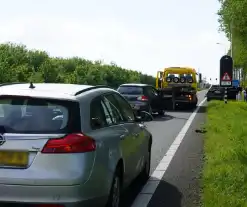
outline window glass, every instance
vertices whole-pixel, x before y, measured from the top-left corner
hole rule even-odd
[[[110,112],[107,108],[103,101],[101,99],[101,105],[103,109],[106,120],[106,122],[108,125],[112,125],[113,123],[112,118]]]
[[[111,95],[105,95],[103,99],[106,106],[109,112],[111,117],[114,124],[116,124],[120,123],[124,121],[123,116],[122,116],[120,111],[117,105],[117,103],[113,96]]]
[[[118,104],[120,107],[120,109],[122,113],[124,120],[124,121],[128,121],[133,122],[135,119],[134,113],[131,107],[127,101],[122,97],[118,94],[113,94],[114,97],[118,103]]]
[[[94,99],[91,104],[90,108],[90,112],[91,126],[93,129],[97,129],[105,127],[112,124],[111,119],[108,112],[104,110],[104,106],[105,107],[101,99],[99,97],[98,99]],[[107,116],[108,114],[108,118]]]
[[[69,119],[70,115],[72,117],[74,113],[76,103],[72,103],[67,101],[54,100],[50,100],[34,98],[18,97],[7,98],[1,97],[0,100],[0,125],[4,127],[7,133],[62,133],[68,131]],[[75,112],[78,113],[78,111]]]
[[[143,94],[143,90],[142,87],[136,86],[121,86],[116,90],[121,94],[125,94],[134,95],[138,95]]]

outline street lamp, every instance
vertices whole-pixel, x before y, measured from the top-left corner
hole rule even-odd
[[[219,43],[219,42],[215,44],[223,46],[225,50],[225,52],[226,56],[228,52],[227,47],[225,44],[221,43]]]

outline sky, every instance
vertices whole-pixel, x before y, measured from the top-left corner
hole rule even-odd
[[[229,43],[223,33],[219,33],[218,28],[219,27],[217,13],[219,6],[218,0],[126,0],[122,1],[114,0],[44,0],[40,1],[28,0],[0,0],[1,7],[0,20],[0,43],[11,42],[24,44],[31,49],[40,49],[48,52],[51,56],[68,57],[77,56],[92,60],[102,60],[106,63],[114,62],[123,68],[137,70],[147,74],[155,76],[157,71],[169,66],[187,66],[192,67],[202,73],[203,77],[214,80],[219,77],[219,60],[229,47]]]

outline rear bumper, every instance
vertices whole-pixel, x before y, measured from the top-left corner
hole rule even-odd
[[[225,97],[221,95],[222,96],[207,96],[207,99],[212,100],[221,100]]]
[[[197,103],[197,101],[181,100],[175,100],[175,103],[185,103],[190,104]]]
[[[132,107],[134,111],[147,111],[148,113],[149,109],[149,103],[147,102],[129,102],[131,106],[135,106],[136,107]]]
[[[195,101],[191,102],[193,101],[176,101],[175,104],[179,106],[193,106],[197,104],[197,102]]]
[[[92,197],[88,192],[93,192],[92,189],[84,189],[83,185],[63,186],[36,186],[14,185],[8,185],[0,184],[0,202],[12,203],[31,204],[39,203],[52,204],[59,204],[70,207],[79,206],[81,207],[104,206],[107,200],[107,196]]]
[[[198,100],[198,99],[196,96],[194,97],[190,100],[189,98],[182,98],[184,97],[176,99],[175,98],[175,103],[178,104],[197,104]]]

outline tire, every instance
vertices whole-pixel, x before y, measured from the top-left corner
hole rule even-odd
[[[211,99],[207,98],[207,102],[211,101],[209,100]]]
[[[165,111],[163,110],[161,110],[157,113],[161,116],[165,115]]]
[[[141,175],[141,180],[145,182],[149,179],[150,175],[151,163],[151,147],[149,144],[147,159],[145,162],[144,167],[140,175]]]
[[[197,103],[193,103],[191,106],[193,110],[194,109],[197,107]]]
[[[147,112],[151,114],[152,116],[152,109],[150,105],[149,104],[149,108]]]
[[[114,174],[111,188],[110,193],[107,204],[106,203],[106,207],[119,207],[120,205],[121,186],[121,168],[119,167],[117,167],[116,172]]]

